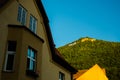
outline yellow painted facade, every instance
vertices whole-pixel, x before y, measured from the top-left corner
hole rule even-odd
[[[59,80],[59,72],[60,72],[64,73],[65,77],[65,80],[71,80],[72,78],[71,74],[73,73],[62,65],[56,62],[52,59],[52,53],[50,45],[50,41],[48,40],[48,36],[49,37],[47,33],[43,15],[42,15],[40,10],[36,2],[37,0],[9,0],[3,5],[5,6],[0,7],[0,39],[1,37],[0,44],[0,80]],[[15,58],[14,59],[13,71],[11,72],[4,71],[5,61],[7,50],[7,45],[8,41],[15,41],[17,42]],[[40,76],[36,77],[32,76],[32,77],[27,75],[26,69],[27,61],[27,55],[28,47],[31,47],[36,50],[37,54],[36,69],[35,73]],[[21,5],[27,12],[26,19],[26,23],[23,27],[19,21],[17,21],[18,13],[18,6]],[[36,18],[37,22],[37,24],[36,33],[34,33],[30,30],[29,29],[30,19],[30,15],[34,16]]]
[[[1,75],[2,67],[4,56],[5,50],[7,39],[8,31],[7,27],[3,27],[6,25],[2,26],[4,25],[0,25],[0,39],[1,37],[0,42],[0,80],[1,80]]]

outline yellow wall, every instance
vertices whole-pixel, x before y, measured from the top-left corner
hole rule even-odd
[[[11,24],[15,24],[20,25],[20,24],[17,20],[18,9],[18,5],[21,4],[27,11],[27,23],[26,25],[28,28],[29,24],[29,20],[30,14],[31,14],[37,18],[37,35],[43,39],[44,39],[45,42],[43,44],[39,41],[35,39],[34,41],[33,38],[35,37],[31,36],[30,35],[30,34],[25,32],[25,30],[21,30],[11,29],[9,31],[8,39],[11,40],[15,39],[16,40],[20,43],[17,44],[17,52],[18,50],[16,57],[15,71],[13,74],[14,76],[20,80],[22,79],[25,80],[31,79],[32,80],[31,78],[25,76],[26,64],[26,58],[25,53],[27,53],[27,45],[31,45],[34,48],[38,50],[40,55],[39,54],[38,61],[37,59],[39,65],[37,65],[37,68],[40,75],[38,79],[39,80],[58,80],[59,76],[59,71],[64,73],[65,75],[66,80],[71,80],[71,76],[70,72],[65,69],[58,64],[53,61],[52,61],[51,57],[51,53],[46,34],[42,17],[41,16],[40,12],[38,12],[38,9],[34,0],[10,0],[10,2],[6,4],[6,6],[0,12],[0,24],[4,25]],[[8,79],[12,76],[8,76],[8,75],[12,75],[9,73],[3,73],[3,80],[10,80]],[[34,42],[32,43],[31,44],[31,39]],[[7,74],[7,78],[5,77]],[[16,80],[14,79],[12,78],[12,80]],[[20,68],[19,69],[19,70],[16,69]],[[29,35],[29,39],[28,37]]]
[[[30,14],[34,16],[37,20],[37,26],[38,24],[37,29],[37,35],[38,35],[43,38],[44,38],[43,25],[42,27],[43,21],[41,15],[38,11],[38,10],[37,6],[34,5],[35,1],[33,0],[28,0],[30,1],[26,0],[21,0],[15,1],[17,0],[11,0],[10,2],[6,4],[4,8],[0,9],[3,11],[0,11],[0,24],[3,24],[1,25],[6,24],[4,25],[9,24],[11,24],[22,25],[17,21],[18,7],[19,4],[23,6],[27,11],[27,15],[26,20],[27,18],[26,22],[26,26],[29,27],[29,22]]]
[[[15,55],[14,64],[14,68],[13,72],[3,72],[2,75],[2,80],[19,80],[24,79],[22,80],[27,80],[31,79],[32,80],[32,78],[31,78],[27,76],[26,77],[26,73],[27,57],[27,51],[29,46],[33,48],[37,51],[37,71],[41,71],[41,63],[39,62],[41,62],[42,44],[43,44],[41,40],[34,36],[31,32],[26,29],[22,28],[18,28],[10,27],[8,29],[8,40],[15,41],[17,41],[16,53]],[[31,42],[32,39],[32,44]],[[40,76],[40,73],[39,74]]]
[[[3,25],[0,25],[0,80],[1,80],[1,77],[2,67],[4,56],[5,50],[7,39],[7,32],[8,34],[7,26]]]
[[[42,27],[43,21],[41,14],[39,12],[38,7],[34,4],[36,4],[35,1],[36,0],[28,0],[30,1],[26,0],[20,0],[18,1],[27,11],[27,28],[29,26],[29,22],[30,14],[34,16],[37,20],[37,26],[38,24],[37,29],[37,35],[38,35],[43,38],[44,38],[43,25]]]
[[[11,1],[8,3],[1,9],[0,14],[0,24],[4,25],[11,24],[19,24],[19,22],[17,20],[17,15],[18,7],[18,3],[15,1]]]
[[[43,41],[41,41],[37,38],[36,40],[34,35],[32,36],[31,37],[30,33],[26,33],[25,29],[23,32],[23,35],[22,42],[23,40],[22,45],[23,46],[21,52],[22,53],[26,53],[27,56],[27,54],[28,46],[29,46],[36,50],[37,51],[36,56],[37,54],[37,59],[36,57],[37,60],[37,64],[36,62],[37,66],[36,71],[41,71],[41,67],[42,55],[42,48],[43,46],[41,45],[45,44],[41,42]],[[26,67],[27,63],[26,64],[27,60],[26,62],[27,57],[26,55],[25,57],[25,54],[21,54],[21,58],[19,64],[20,62],[20,67],[19,72],[20,76],[19,74],[19,80],[22,80],[20,79],[24,80],[28,80],[30,78],[25,76],[26,71]],[[38,79],[39,80],[40,80],[41,76],[40,77],[41,73],[39,73],[40,78],[39,76]],[[24,74],[20,74],[23,72],[24,72]],[[32,44],[31,42],[32,39]],[[25,62],[23,62],[24,60]]]
[[[47,52],[47,48],[49,50],[49,47],[45,46],[45,44],[43,45],[44,47],[42,57],[42,72],[41,70],[42,74],[42,80],[50,80],[48,79],[55,80],[60,80],[58,79],[59,77],[59,71],[65,74],[65,80],[71,80],[71,78],[70,73],[59,65],[57,64],[53,61],[51,59],[50,54],[49,56],[50,52],[48,51]],[[47,76],[47,77],[46,78],[46,76]]]

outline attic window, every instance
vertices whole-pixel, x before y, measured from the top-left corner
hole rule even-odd
[[[26,18],[27,12],[20,4],[18,7],[18,15],[17,19],[22,25],[26,25]]]

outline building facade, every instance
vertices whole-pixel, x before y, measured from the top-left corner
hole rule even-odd
[[[42,4],[41,1],[42,0],[0,0],[0,47],[0,80],[72,80],[72,74],[77,72],[77,70],[75,69],[66,62],[58,53],[55,48],[50,29],[49,25],[49,21]]]

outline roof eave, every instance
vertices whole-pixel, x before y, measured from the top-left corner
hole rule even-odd
[[[55,47],[54,43],[51,32],[49,24],[49,21],[44,8],[42,3],[41,0],[36,0],[37,5],[39,9],[39,10],[41,13],[42,14],[45,27],[46,30],[49,43],[52,55],[52,57],[53,61],[54,61],[60,65],[62,66],[69,71],[74,74],[75,72],[76,74],[77,70],[71,66],[64,60],[61,58],[59,58],[61,57],[57,55],[55,51]]]

